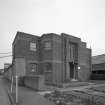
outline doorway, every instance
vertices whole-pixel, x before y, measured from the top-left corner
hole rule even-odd
[[[70,74],[70,79],[71,79],[75,78],[74,74],[75,76],[75,69],[74,71],[75,67],[73,62],[69,62]]]

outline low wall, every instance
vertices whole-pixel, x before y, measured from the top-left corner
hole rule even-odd
[[[91,74],[91,75],[90,79],[95,80],[105,80],[105,74]]]
[[[24,85],[28,87],[32,88],[36,90],[43,90],[44,88],[44,77],[40,75],[35,75],[37,76],[25,76],[24,79]]]

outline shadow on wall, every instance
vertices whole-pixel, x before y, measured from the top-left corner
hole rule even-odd
[[[88,69],[80,69],[78,72],[78,80],[81,81],[85,81],[90,80],[91,72],[88,71]]]

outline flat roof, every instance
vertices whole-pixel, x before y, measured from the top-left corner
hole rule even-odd
[[[92,56],[92,64],[98,64],[105,63],[105,54],[101,54],[103,55]]]

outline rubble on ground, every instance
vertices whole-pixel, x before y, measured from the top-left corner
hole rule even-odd
[[[52,101],[56,104],[54,105],[105,105],[105,103],[104,103],[100,100],[102,99],[96,96],[97,97],[95,97],[86,93],[81,91],[82,92],[78,91],[65,92],[61,92],[57,90],[54,91],[54,92],[47,94],[44,95],[44,97],[51,101]]]

